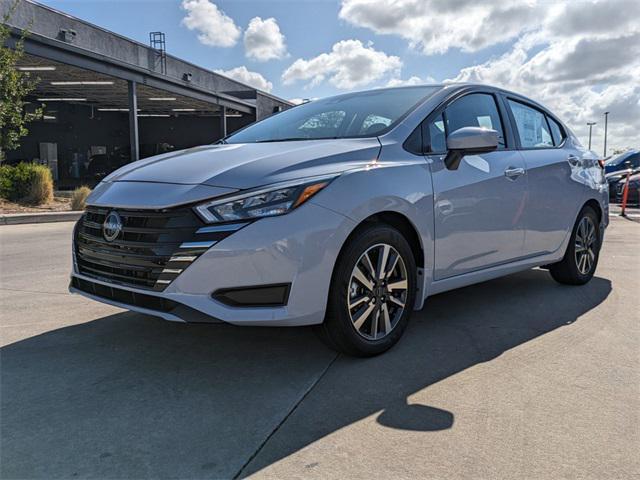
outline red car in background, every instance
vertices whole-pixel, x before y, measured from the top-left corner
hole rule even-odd
[[[640,172],[635,174],[631,175],[628,181],[629,183],[629,190],[627,200],[627,205],[640,205]],[[616,198],[618,202],[622,202],[624,190],[626,182],[624,180],[620,180],[616,185],[617,189],[616,194]]]

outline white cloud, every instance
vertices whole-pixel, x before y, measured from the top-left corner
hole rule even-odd
[[[233,20],[222,12],[216,5],[208,0],[182,0],[182,8],[188,13],[183,19],[181,23],[190,30],[194,30],[199,32],[198,37],[199,41],[205,45],[221,47],[233,47],[237,42],[241,33],[241,29],[237,27]]]
[[[640,126],[640,4],[637,0],[529,0],[525,2],[513,0],[386,0],[342,0],[339,17],[355,26],[367,28],[379,34],[393,35],[406,39],[411,47],[426,55],[442,54],[452,49],[473,52],[487,47],[516,41],[506,53],[482,63],[463,68],[452,81],[488,83],[520,92],[546,104],[566,122],[586,144],[588,133],[587,121],[599,122],[594,131],[594,149],[601,151],[603,132],[603,112],[610,111],[608,145],[612,147],[638,146]]]
[[[423,78],[416,76],[412,76],[407,79],[395,78],[390,79],[387,83],[385,87],[394,87],[407,86],[422,85],[426,84],[435,83],[436,81],[433,77],[429,76]]]
[[[519,35],[532,16],[536,16],[543,7],[539,6],[536,1],[523,2],[519,0],[484,1],[470,0],[343,0],[339,14],[340,18],[356,26],[370,29],[379,34],[388,34],[397,35],[408,40],[411,46],[427,54],[444,53],[451,48],[458,48],[467,51],[477,51],[487,46],[513,39]]]
[[[308,81],[311,86],[319,84],[326,79],[334,86],[340,89],[349,89],[368,85],[388,74],[393,74],[397,76],[402,65],[400,58],[396,56],[390,56],[383,52],[375,50],[371,44],[364,45],[360,40],[344,40],[334,44],[330,53],[321,54],[308,60],[298,59],[283,72],[282,79],[285,84],[291,84],[297,81]]]
[[[452,81],[488,83],[521,92],[546,105],[570,126],[586,145],[588,138],[587,121],[599,122],[595,127],[592,148],[602,152],[603,136],[603,113],[609,110],[608,149],[637,146],[640,139],[640,50],[640,22],[629,22],[627,15],[637,19],[640,14],[640,3],[631,4],[626,0],[608,0],[605,9],[602,2],[580,3],[581,9],[572,3],[559,6],[538,24],[537,29],[526,35],[502,56],[463,69]],[[588,9],[594,9],[589,14],[599,16],[598,25],[587,24],[580,28],[580,22],[588,20]],[[626,15],[622,16],[617,13],[626,7]],[[600,27],[602,22],[607,23],[607,30]],[[560,28],[559,18],[567,28]]]
[[[233,79],[263,91],[270,92],[274,85],[258,72],[249,71],[245,66],[241,66],[228,70],[215,70],[215,72]]]
[[[284,36],[281,32],[279,26],[274,18],[268,18],[265,20],[259,17],[254,17],[250,22],[245,32],[244,37],[245,54],[249,58],[262,62],[274,59],[283,59],[287,54],[287,49]]]

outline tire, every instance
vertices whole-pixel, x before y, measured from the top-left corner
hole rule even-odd
[[[414,256],[408,242],[398,230],[386,225],[374,224],[357,231],[343,249],[336,262],[330,288],[325,321],[316,327],[316,331],[325,344],[336,351],[354,356],[366,357],[380,354],[392,347],[401,337],[407,325],[415,302],[416,280],[416,268]],[[379,266],[386,257],[386,263],[381,276]]]
[[[570,241],[562,261],[551,265],[549,271],[554,280],[562,284],[575,285],[583,285],[590,281],[594,274],[597,266],[601,244],[599,220],[595,211],[590,207],[584,207],[579,214],[571,235]]]

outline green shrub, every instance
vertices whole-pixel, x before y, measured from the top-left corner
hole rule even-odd
[[[36,165],[32,171],[30,177],[28,192],[24,200],[27,203],[35,205],[39,205],[47,203],[53,200],[53,181],[51,172],[48,167],[40,165]]]
[[[13,182],[12,181],[12,177],[13,167],[6,165],[0,165],[0,198],[6,199],[8,200],[11,196]]]
[[[86,199],[91,192],[91,189],[86,186],[81,186],[73,191],[71,198],[71,210],[76,211],[80,210],[84,210],[85,206]]]
[[[39,205],[50,201],[53,197],[53,182],[51,173],[47,166],[24,162],[13,166],[0,166],[0,196],[10,201]]]

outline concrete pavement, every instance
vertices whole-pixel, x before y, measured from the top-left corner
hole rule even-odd
[[[640,269],[637,253],[640,225],[613,217],[596,277],[585,287],[558,286],[544,271],[534,270],[433,297],[414,318],[401,343],[387,354],[368,360],[346,358],[325,349],[308,329],[268,329],[176,324],[98,304],[67,293],[72,223],[0,226],[1,376],[0,478],[225,478],[252,476],[259,478],[582,478],[605,479],[640,477],[640,314],[637,306]]]

